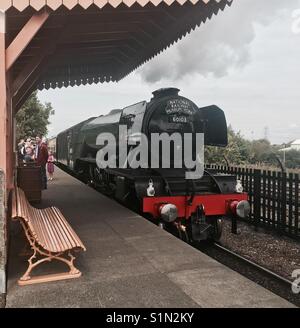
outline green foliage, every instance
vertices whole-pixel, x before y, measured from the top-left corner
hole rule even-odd
[[[47,103],[44,105],[40,102],[37,96],[37,92],[34,92],[28,99],[23,106],[19,111],[16,116],[16,134],[17,140],[28,137],[34,137],[39,134],[43,136],[47,135],[47,127],[49,123],[49,117],[53,110],[51,103]]]
[[[295,169],[299,169],[300,167],[300,151],[294,150],[289,150],[291,151],[287,151],[285,155],[286,159],[286,167]],[[283,156],[282,152],[281,154],[281,158]]]
[[[233,164],[244,164],[249,162],[250,156],[250,151],[251,143],[243,138],[240,132],[235,133],[230,125],[228,128],[228,146],[224,148],[218,147],[206,147],[205,152],[205,158],[208,163],[219,163],[226,164],[226,159]]]
[[[250,156],[249,160],[251,164],[261,164],[265,163],[270,164],[276,164],[276,154],[274,150],[276,150],[274,148],[268,140],[264,139],[259,139],[261,140],[256,140],[252,141],[250,149]]]
[[[228,128],[228,146],[224,148],[216,147],[206,147],[205,152],[205,157],[206,163],[222,164],[226,164],[226,158],[230,164],[240,165],[245,164],[249,164],[274,166],[278,167],[278,161],[276,157],[283,161],[283,152],[278,150],[283,147],[273,145],[267,140],[263,139],[251,141],[248,140],[243,137],[240,132],[235,132],[230,125]],[[300,151],[292,150],[286,152],[285,159],[286,159],[285,164],[287,168],[300,168]]]

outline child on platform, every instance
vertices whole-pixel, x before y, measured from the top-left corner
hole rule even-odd
[[[49,151],[49,155],[47,164],[48,180],[51,181],[53,180],[54,170],[54,161],[55,161],[52,151]]]

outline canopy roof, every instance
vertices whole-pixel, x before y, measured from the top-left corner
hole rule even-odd
[[[187,2],[192,2],[190,3],[195,4],[198,2],[208,3],[211,2],[222,2],[222,0],[1,0],[0,5],[0,10],[6,11],[11,8],[14,8],[21,12],[30,7],[35,10],[38,11],[42,9],[47,6],[49,9],[56,10],[63,6],[70,10],[77,6],[77,5],[85,9],[89,8],[92,5],[101,9],[108,4],[115,8],[124,3],[128,8],[135,4],[139,4],[142,7],[150,3],[156,6],[162,3],[166,3],[169,7],[172,3],[176,2],[182,5]],[[228,1],[231,2],[232,0]]]
[[[0,9],[6,11],[7,33],[7,45],[12,42],[30,19],[38,10],[40,15],[46,12],[49,16],[14,64],[11,69],[12,79],[16,80],[24,74],[24,69],[40,56],[42,60],[41,67],[35,80],[35,88],[44,89],[102,82],[107,81],[118,81],[138,67],[165,49],[224,8],[231,4],[231,0],[200,0],[196,1],[182,0],[173,1],[167,0],[77,0],[0,0]],[[194,46],[201,46],[201,39],[198,44]]]

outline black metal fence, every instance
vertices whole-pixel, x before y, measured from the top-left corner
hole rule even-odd
[[[261,169],[246,167],[211,165],[205,167],[215,169],[220,172],[234,174],[241,180],[245,191],[248,192],[251,206],[251,215],[248,221],[257,226],[263,226],[278,231],[278,232],[300,240],[300,221],[299,223],[300,211],[299,207],[300,199],[299,186],[300,174],[296,173],[288,173],[272,170]]]

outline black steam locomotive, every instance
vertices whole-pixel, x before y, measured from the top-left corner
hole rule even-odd
[[[175,147],[165,148],[159,143],[155,153],[152,148],[146,150],[146,163],[142,163],[138,157],[139,166],[133,169],[128,156],[125,162],[120,160],[120,151],[125,149],[127,155],[133,150],[140,146],[143,135],[150,145],[154,135],[172,135],[176,133],[181,136],[192,135],[192,154],[196,162],[197,153],[195,137],[197,133],[204,136],[204,145],[224,147],[227,145],[227,126],[224,112],[216,106],[211,106],[199,108],[190,100],[179,95],[179,90],[175,88],[168,88],[154,91],[150,102],[143,101],[120,110],[113,110],[107,115],[91,118],[68,129],[58,135],[56,141],[56,156],[59,163],[67,167],[87,182],[109,193],[122,203],[136,206],[136,209],[161,225],[175,227],[180,236],[191,241],[198,241],[206,239],[220,239],[222,227],[222,217],[227,216],[235,216],[246,217],[249,213],[248,195],[243,192],[240,182],[232,175],[221,174],[213,170],[205,170],[201,177],[194,179],[187,179],[187,172],[191,172],[190,167],[185,167],[185,157],[184,144],[170,143]],[[113,150],[108,143],[99,142],[99,137],[109,134],[114,137],[115,143]],[[182,167],[175,166],[176,152],[180,147]],[[113,164],[108,167],[103,166],[98,160],[99,155],[103,155],[102,159]],[[168,154],[170,159],[170,166],[166,168],[164,160]],[[120,126],[126,127],[126,135],[120,134]],[[166,149],[171,152],[166,155]],[[157,164],[154,168],[152,162]]]

